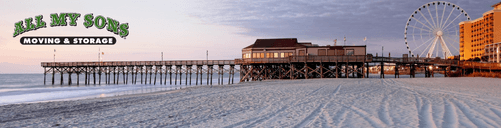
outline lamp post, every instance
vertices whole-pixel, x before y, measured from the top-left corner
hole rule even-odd
[[[382,46],[382,56],[380,57],[384,57],[384,46]]]
[[[367,47],[367,41],[366,43],[367,37],[364,37],[364,42]]]
[[[346,37],[344,35],[344,44],[342,45],[346,45]]]

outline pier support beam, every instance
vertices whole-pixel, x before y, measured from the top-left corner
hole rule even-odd
[[[167,81],[167,73],[170,73],[171,71],[171,66],[167,66],[166,64],[165,69],[165,75],[164,84],[166,85],[167,84],[166,79]]]
[[[140,75],[141,73],[140,77],[141,75],[140,81],[142,85],[143,83],[143,67],[145,66],[141,66],[140,69]]]
[[[139,68],[137,65],[134,70],[135,71],[134,76],[134,84],[137,84],[137,77]]]
[[[46,85],[46,74],[47,72],[46,67],[44,67],[44,85]]]
[[[201,65],[196,65],[196,74],[195,72],[196,76],[196,85],[198,85],[198,78],[200,73]]]
[[[96,85],[96,67],[92,67],[93,69],[93,84]]]
[[[88,67],[86,67],[84,68],[85,76],[85,80],[84,84],[87,85],[88,85]]]
[[[178,67],[179,68],[176,64],[175,73],[175,80],[174,78],[175,82],[175,85],[177,85],[177,77],[179,73]]]
[[[102,71],[101,67],[97,67],[99,68],[99,73],[98,71],[99,77],[99,85],[101,85],[101,79]]]
[[[124,71],[126,75],[124,76],[126,76],[125,83],[126,84],[128,84],[129,80],[128,80],[131,67],[127,66],[125,71]]]
[[[116,67],[113,67],[113,84],[116,84]]]
[[[119,84],[120,80],[119,81],[120,76],[119,78],[120,74],[120,71],[122,71],[120,67],[118,67],[117,70],[118,70],[117,73],[117,79],[116,84]]]
[[[77,78],[77,87],[79,84],[79,76],[80,72],[76,72]],[[77,67],[77,69],[78,69],[78,68]]]
[[[224,69],[224,65],[218,65],[218,84],[223,85],[223,81]]]
[[[157,76],[158,68],[160,66],[156,65],[155,68],[155,74],[154,81],[154,85],[156,85],[156,81],[158,80],[156,80]]]
[[[121,70],[122,72],[123,84],[126,84],[126,72],[125,67],[122,67]]]
[[[72,85],[72,80],[71,76],[73,72],[68,72],[68,85]]]
[[[230,65],[229,73],[229,77],[228,84],[230,84],[230,76],[231,78],[231,84],[233,84],[234,72],[234,65]]]
[[[336,70],[335,74],[335,78],[339,78],[339,68],[340,68],[338,64],[338,62],[336,62],[335,65]]]
[[[371,77],[369,75],[370,71],[369,70],[369,63],[367,61],[366,66],[366,78],[367,78]]]
[[[200,74],[200,85],[203,85],[203,65],[201,65],[199,66],[200,70],[199,72]]]
[[[144,76],[145,74],[144,79],[144,84],[148,84],[148,74],[149,70],[148,72],[148,66],[145,66],[144,69]]]
[[[63,76],[64,72],[63,69],[59,68],[61,69],[59,71],[61,76],[60,81],[60,85],[63,85],[63,79],[64,81]]]
[[[394,71],[395,73],[395,78],[397,78],[398,77],[399,79],[399,64],[397,63],[396,62]]]
[[[56,68],[52,67],[52,85],[54,85],[55,81],[55,69]]]
[[[177,70],[178,68],[179,77],[180,88],[181,90],[182,80],[182,74],[183,74],[182,70],[182,66],[181,65],[178,67],[176,65]]]
[[[212,88],[212,81],[213,69],[213,65],[208,65],[208,69],[207,80],[207,86],[209,83],[209,75],[210,77],[210,84]]]
[[[381,71],[380,78],[384,78],[384,69],[385,71],[384,66],[384,62],[381,62],[380,64],[381,70],[380,68]]]
[[[71,85],[72,83],[71,78],[71,74],[73,73],[69,72],[68,73],[68,85]]]
[[[348,68],[348,64],[345,63],[344,65],[344,69],[341,69],[343,70],[339,72],[342,73],[344,72],[345,74],[344,73],[345,76],[343,77],[348,78],[349,76],[349,75],[348,71],[349,73]],[[342,76],[342,74],[339,75]]]
[[[191,81],[192,73],[192,65],[187,65],[187,74],[191,75],[189,77],[189,85],[191,85],[191,83],[192,79]]]
[[[188,80],[187,82],[188,78],[188,69],[189,71],[188,66],[184,66],[186,67],[185,73],[184,71],[185,75],[185,84],[187,87],[188,84]],[[182,71],[182,70],[181,69],[181,71]]]
[[[356,72],[355,64],[352,64],[352,71],[353,69],[352,73],[352,77],[355,78],[355,70]]]
[[[149,73],[150,72],[149,84],[153,83],[152,82],[152,76],[153,70],[153,66],[149,66],[149,71],[150,69]]]
[[[170,67],[169,70],[169,74],[170,80],[169,78],[170,82],[170,85],[172,85],[172,67]]]
[[[160,74],[159,72],[160,76],[159,79],[160,77],[160,82],[159,80],[161,86],[162,84],[162,79],[163,71],[162,73],[163,69],[163,66],[160,66]]]

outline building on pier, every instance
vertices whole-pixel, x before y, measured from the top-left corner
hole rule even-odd
[[[316,44],[312,44],[311,42],[298,42],[296,38],[280,38],[278,39],[257,39],[254,44],[252,44],[242,49],[242,59],[257,58],[287,58],[290,56],[341,56],[345,55],[349,56],[354,55],[366,55],[366,45],[358,46],[329,46],[331,45],[324,46],[320,46]]]
[[[370,62],[366,55],[366,46],[329,46],[331,45],[321,46],[308,42],[298,42],[296,38],[280,38],[276,39],[258,39],[252,44],[242,49],[242,59],[236,59],[235,63],[240,65],[240,73],[241,81],[252,81],[270,79],[292,79],[325,78],[332,78],[347,77],[361,78],[365,77],[364,70],[364,66],[368,62]]]

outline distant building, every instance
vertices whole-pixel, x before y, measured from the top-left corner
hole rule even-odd
[[[501,2],[491,6],[495,9],[485,12],[482,17],[471,21],[464,21],[459,23],[460,29],[460,60],[465,60],[472,59],[477,57],[482,59],[482,56],[489,56],[485,54],[485,46],[491,44],[495,42],[501,42]]]
[[[496,43],[485,45],[485,50],[484,48],[485,53],[483,54],[487,57],[488,61],[487,59],[488,62],[493,62],[500,63],[501,59],[499,55],[501,54],[500,47],[501,49],[501,42],[497,42],[499,43]]]
[[[277,39],[257,39],[254,44],[248,46],[242,49],[242,59],[257,58],[287,58],[290,56],[308,56],[306,55],[313,56],[340,56],[348,55],[346,56],[355,55],[366,55],[366,45],[358,46],[320,46],[316,44],[312,44],[311,42],[298,42],[296,38],[279,38]]]

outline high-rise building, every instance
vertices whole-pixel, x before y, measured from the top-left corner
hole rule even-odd
[[[460,60],[465,60],[477,58],[481,58],[487,55],[484,55],[485,51],[485,46],[497,42],[501,42],[501,2],[496,4],[492,5],[493,9],[484,13],[483,16],[477,19],[469,21],[464,21],[459,23],[460,31]]]

